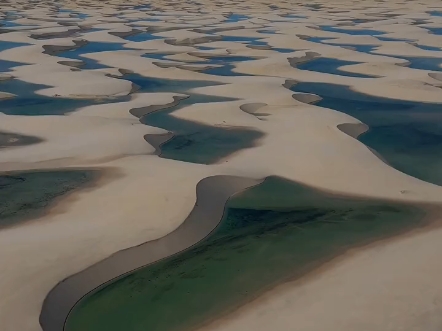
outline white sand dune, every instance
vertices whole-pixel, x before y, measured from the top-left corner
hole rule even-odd
[[[38,137],[43,141],[33,145],[9,147],[0,153],[0,171],[62,168],[99,169],[104,173],[94,185],[69,195],[36,219],[0,230],[0,318],[2,331],[41,331],[38,319],[44,297],[59,281],[121,250],[163,236],[177,228],[190,212],[195,202],[195,187],[201,179],[214,175],[233,175],[259,179],[271,175],[281,176],[330,192],[363,197],[388,199],[409,202],[442,203],[442,187],[412,177],[389,166],[364,145],[337,127],[345,123],[363,125],[360,121],[346,114],[297,101],[283,84],[288,80],[341,84],[370,95],[420,102],[442,102],[440,73],[406,67],[402,56],[441,58],[442,51],[426,51],[406,42],[382,41],[373,36],[359,36],[321,30],[320,26],[331,25],[350,30],[369,29],[383,31],[388,38],[409,38],[422,45],[442,47],[442,36],[430,33],[425,27],[442,27],[442,18],[426,13],[431,10],[442,10],[439,0],[429,0],[403,4],[398,1],[380,2],[365,0],[350,4],[346,1],[321,1],[323,7],[317,10],[299,4],[263,1],[218,3],[204,0],[200,6],[194,3],[154,1],[151,8],[133,8],[146,2],[133,0],[100,2],[88,0],[69,0],[62,3],[48,1],[37,6],[26,1],[19,3],[12,1],[2,3],[3,18],[9,10],[19,16],[15,22],[23,26],[5,27],[11,31],[0,34],[0,42],[27,43],[14,48],[0,49],[0,60],[21,62],[6,73],[21,82],[43,85],[36,93],[44,96],[97,99],[127,96],[125,101],[90,105],[67,115],[35,116],[0,115],[0,131]],[[278,330],[296,329],[308,331],[331,330],[439,331],[442,327],[442,286],[442,265],[438,253],[442,248],[442,231],[436,228],[348,253],[311,276],[275,289],[231,315],[208,326],[212,330]],[[227,102],[192,104],[175,111],[171,116],[217,127],[254,129],[264,134],[254,147],[238,151],[210,166],[160,158],[143,137],[147,134],[165,134],[166,130],[141,124],[129,111],[134,108],[171,104],[179,94],[173,87],[164,93],[132,93],[132,83],[124,78],[119,69],[129,70],[145,77],[216,82],[220,85],[195,88],[188,92],[235,99]],[[73,68],[58,62],[70,59],[44,53],[43,45],[72,46],[80,40],[121,44],[121,49],[84,54],[84,58],[94,60],[111,68],[90,70]],[[218,76],[177,68],[162,68],[153,62],[188,64],[198,61],[211,62],[200,54],[247,56],[257,58],[234,64],[233,71],[249,76]],[[288,58],[303,58],[309,52],[317,52],[321,57],[359,62],[341,69],[349,72],[380,76],[375,78],[359,78],[302,70],[291,67]],[[211,37],[222,36],[258,38],[271,47],[294,49],[291,53],[248,48],[247,41],[210,41]],[[133,29],[152,31],[159,39],[133,42],[108,32],[129,32]],[[372,53],[357,52],[333,44],[377,45]],[[141,56],[150,52],[168,54],[165,61]],[[303,36],[334,38],[322,43],[307,41]],[[227,21],[230,13],[247,15],[243,21]],[[241,109],[246,104],[261,105],[256,115],[249,107]],[[56,36],[71,29],[77,30],[73,36]],[[49,39],[35,39],[30,36],[45,34]],[[369,19],[359,24],[353,23],[357,19]],[[0,84],[0,97],[10,96],[2,91]],[[71,11],[58,12],[60,6]],[[207,37],[201,45],[194,42]],[[296,19],[285,14],[304,16]],[[425,18],[425,24],[413,24]],[[175,44],[165,43],[174,38]]]

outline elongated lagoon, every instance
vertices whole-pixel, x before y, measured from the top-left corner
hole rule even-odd
[[[237,195],[228,202],[226,212],[219,226],[208,238],[184,252],[138,270],[88,295],[71,311],[65,327],[66,331],[119,331],[152,330],[171,331],[192,329],[245,303],[277,284],[300,276],[350,247],[397,234],[422,224],[423,212],[414,207],[379,201],[358,200],[327,195],[280,178],[268,178],[260,185]]]

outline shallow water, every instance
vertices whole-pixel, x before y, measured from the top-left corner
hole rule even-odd
[[[296,278],[349,247],[382,237],[394,235],[405,229],[419,225],[422,213],[414,208],[389,204],[382,202],[346,199],[328,196],[296,184],[277,178],[268,178],[264,183],[232,198],[228,203],[228,209],[220,225],[209,238],[182,253],[141,269],[122,278],[83,299],[70,314],[66,326],[66,331],[118,331],[153,330],[170,331],[191,329],[244,303],[269,288],[288,279]]]
[[[358,64],[360,62],[347,61],[336,59],[319,57],[303,63],[296,65],[296,68],[303,70],[332,74],[342,76],[364,78],[373,78],[374,76],[356,73],[349,72],[339,69],[340,67],[348,65]]]
[[[175,111],[186,106],[198,103],[209,103],[206,107],[210,108],[210,103],[217,102],[222,102],[231,101],[235,99],[194,94],[191,94],[190,98],[181,101],[179,105],[149,114],[142,118],[141,122],[152,126],[159,127],[174,133],[174,137],[161,146],[161,157],[171,159],[194,163],[209,164],[213,163],[233,153],[245,148],[253,147],[257,140],[263,136],[261,132],[250,129],[212,126],[178,118],[170,115]]]
[[[40,215],[49,204],[55,199],[89,182],[94,179],[96,175],[96,171],[72,170],[58,170],[54,171],[28,172],[17,172],[4,174],[0,175],[0,228],[6,226],[14,225],[27,220],[35,218]]]
[[[148,114],[141,118],[141,122],[148,125],[158,127],[174,133],[175,135],[172,139],[161,145],[161,157],[171,159],[194,163],[211,164],[241,149],[254,146],[257,140],[263,136],[261,132],[250,129],[212,126],[186,120],[171,116],[173,112],[183,107],[197,103],[208,103],[232,101],[236,99],[197,94],[188,91],[194,88],[218,85],[221,83],[200,81],[168,80],[141,76],[136,74],[124,75],[123,79],[128,80],[139,86],[140,88],[139,92],[169,92],[182,93],[191,96],[187,99],[183,100],[176,106],[161,110]],[[206,107],[210,107],[209,103]]]
[[[300,83],[290,88],[294,91],[317,94],[323,98],[317,105],[323,107],[337,110],[357,118],[369,126],[370,130],[361,136],[359,140],[379,153],[390,165],[403,172],[418,178],[435,184],[442,185],[442,104],[412,102],[376,97],[352,91],[347,86],[319,83]]]

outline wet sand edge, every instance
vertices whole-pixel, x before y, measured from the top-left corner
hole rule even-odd
[[[106,286],[113,281],[148,265],[181,252],[190,248],[208,236],[216,229],[223,217],[227,202],[232,195],[251,187],[260,184],[261,180],[232,176],[218,175],[202,179],[197,185],[196,190],[197,199],[194,207],[189,215],[178,228],[164,237],[133,247],[120,251],[82,271],[67,278],[56,285],[48,294],[43,303],[39,321],[44,331],[63,331],[69,315],[79,301],[91,292]]]

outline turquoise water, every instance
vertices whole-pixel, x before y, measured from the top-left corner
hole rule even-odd
[[[437,104],[413,102],[376,97],[353,91],[346,86],[320,83],[300,83],[290,88],[294,91],[317,94],[323,98],[317,105],[323,107],[337,110],[350,115],[369,125],[370,130],[359,138],[363,143],[377,151],[390,165],[403,172],[418,178],[435,184],[442,185],[442,104]]]
[[[67,320],[66,331],[130,331],[151,330],[172,331],[197,329],[203,323],[214,319],[237,308],[281,282],[295,279],[350,247],[397,234],[404,230],[419,226],[423,213],[411,207],[396,205],[378,201],[345,199],[323,194],[279,178],[268,178],[264,183],[235,196],[228,202],[225,215],[219,227],[206,239],[186,251],[135,271],[85,297],[73,310]]]

